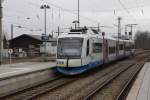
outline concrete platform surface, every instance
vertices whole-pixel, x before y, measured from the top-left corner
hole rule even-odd
[[[47,63],[43,62],[45,63],[41,62],[26,62],[24,63],[18,63],[14,64],[0,65],[0,79],[3,79],[9,77],[18,75],[28,73],[35,71],[43,70],[46,69],[51,68],[56,66],[56,63],[54,62],[45,62]]]
[[[130,91],[128,95],[126,100],[150,100],[150,63],[146,63],[140,72],[136,80],[135,79],[135,84],[134,82],[133,86]]]

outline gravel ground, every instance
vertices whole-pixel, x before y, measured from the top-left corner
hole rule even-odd
[[[91,84],[95,84],[93,83],[97,84],[98,81],[96,80],[98,80],[104,76],[105,75],[111,72],[112,70],[117,69],[119,68],[117,67],[125,66],[125,64],[120,64],[122,63],[118,64],[117,64],[104,69],[99,71],[99,72],[93,74],[88,76],[89,77],[80,78],[80,79],[76,81],[71,84],[67,84],[67,85],[60,88],[54,91],[50,92],[49,93],[37,98],[34,99],[37,100],[37,99],[40,100],[67,100],[71,99],[71,100],[73,99],[78,100],[82,98],[82,96],[85,92],[85,90],[93,88],[93,87],[90,86],[92,85]],[[128,62],[126,64],[130,65],[128,63]],[[97,86],[95,85],[93,85],[92,86]],[[74,94],[77,93],[76,95]]]

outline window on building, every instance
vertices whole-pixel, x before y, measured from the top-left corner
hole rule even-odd
[[[101,53],[102,51],[102,43],[93,43],[93,53]]]

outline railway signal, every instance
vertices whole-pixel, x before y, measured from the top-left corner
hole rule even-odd
[[[130,27],[131,29],[129,33],[129,39],[133,40],[132,39],[133,30],[133,26],[139,25],[137,24],[128,24],[124,27],[126,27],[125,30],[126,28],[125,35],[127,35],[127,27]]]

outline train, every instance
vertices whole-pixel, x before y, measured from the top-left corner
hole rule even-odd
[[[95,29],[89,28],[83,28],[79,29],[72,29],[68,32],[63,34],[58,37],[57,44],[56,64],[56,70],[61,73],[67,75],[76,75],[84,73],[91,69],[101,66],[101,65],[109,63],[123,58],[128,57],[134,52],[134,41],[130,40],[121,39],[112,37],[105,37],[103,32],[103,34],[99,32]]]

